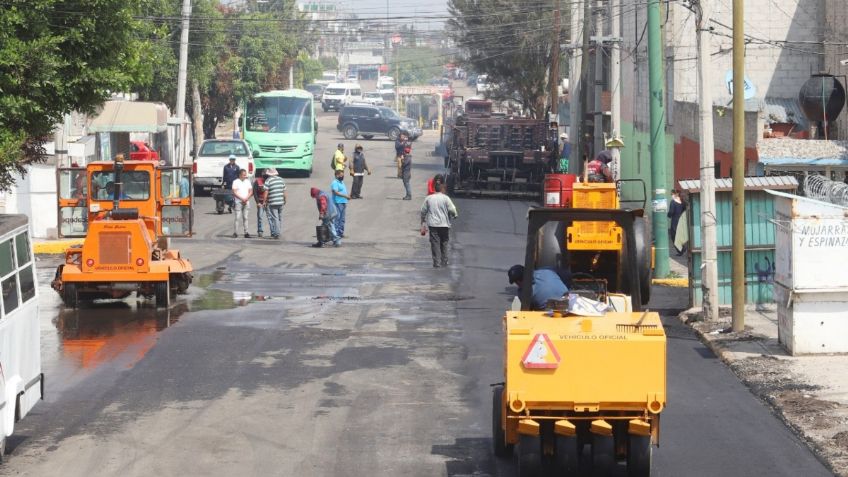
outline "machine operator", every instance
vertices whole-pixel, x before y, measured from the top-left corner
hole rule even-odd
[[[534,270],[533,275],[531,310],[545,310],[547,305],[548,300],[562,298],[568,291],[568,289],[559,273],[554,269],[545,267]],[[508,271],[508,276],[510,284],[517,284],[519,291],[519,295],[521,294],[524,271],[524,267],[518,264],[511,267]]]
[[[588,164],[588,181],[598,183],[609,182],[613,182],[612,174],[609,165],[612,161],[612,156],[610,150],[603,150],[591,161]]]

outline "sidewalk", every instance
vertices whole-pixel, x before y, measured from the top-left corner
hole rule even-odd
[[[838,476],[848,476],[848,355],[824,355],[790,356],[778,342],[778,325],[776,308],[771,308],[746,311],[744,332],[732,333],[729,309],[721,309],[721,319],[708,323],[691,321],[700,317],[700,309],[694,308],[680,315],[680,319],[691,324],[705,344],[732,369],[753,393],[772,407],[775,413],[809,445],[817,455]]]

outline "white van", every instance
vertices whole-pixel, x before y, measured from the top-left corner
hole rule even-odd
[[[477,76],[476,85],[476,93],[479,95],[491,89],[490,85],[488,83],[488,79],[486,74]]]
[[[382,76],[378,78],[377,85],[377,90],[382,94],[389,94],[394,93],[395,86],[395,82],[393,77],[389,76]]]
[[[322,108],[324,112],[331,110],[339,111],[344,106],[354,102],[363,100],[362,89],[358,83],[332,83],[325,88],[322,98]]]

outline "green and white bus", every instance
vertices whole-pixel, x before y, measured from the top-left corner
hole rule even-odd
[[[314,111],[312,94],[304,90],[290,89],[265,92],[255,95],[244,107],[242,118],[242,130],[246,141],[250,147],[256,168],[258,173],[266,168],[276,168],[280,170],[305,172],[308,177],[313,167],[313,156],[317,131],[317,122]]]

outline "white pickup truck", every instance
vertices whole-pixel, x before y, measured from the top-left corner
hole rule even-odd
[[[235,155],[238,166],[247,171],[249,176],[254,176],[254,161],[249,148],[245,141],[240,139],[210,139],[203,142],[200,148],[198,156],[194,159],[193,164],[194,187],[197,192],[221,187],[223,168],[229,161],[229,155]]]

